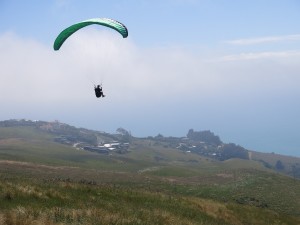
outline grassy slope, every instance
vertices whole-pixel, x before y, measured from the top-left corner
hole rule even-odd
[[[178,180],[176,184],[172,181],[161,180],[156,177],[127,173],[102,172],[95,170],[65,167],[42,166],[30,163],[14,162],[0,162],[0,169],[0,224],[135,224],[299,224],[300,218],[283,211],[255,206],[256,200],[249,204],[238,204],[234,201],[220,199],[232,190],[224,190],[224,184],[212,185],[211,182],[215,183],[221,181],[208,179],[201,184],[195,185]],[[244,194],[250,195],[251,186],[243,189]],[[256,192],[255,198],[260,199]],[[93,178],[93,183],[88,181]]]
[[[277,161],[279,160],[285,165],[290,166],[288,165],[299,163],[300,165],[300,158],[296,157],[288,156],[281,155],[273,153],[264,153],[252,151],[251,155],[253,160],[262,160],[270,164],[271,166],[275,167]],[[289,169],[291,168],[287,168],[285,169]]]
[[[0,128],[0,159],[14,160],[39,163],[44,164],[55,165],[80,166],[78,167],[101,169],[125,171],[134,171],[149,165],[147,162],[138,161],[131,159],[122,159],[118,156],[114,157],[76,149],[70,146],[65,145],[53,142],[54,136],[48,133],[44,133],[39,131],[34,128],[22,127],[14,127],[12,128]]]
[[[280,201],[287,200],[274,195],[278,190],[274,189],[270,196],[266,196],[267,192],[259,179],[263,179],[266,187],[277,182],[287,182],[291,182],[287,178],[282,181],[276,174],[266,182],[267,174],[258,174],[251,171],[242,171],[236,175],[236,181],[219,179],[215,177],[207,177],[199,182],[192,183],[188,180],[168,180],[158,177],[146,176],[134,173],[118,173],[76,168],[46,166],[36,164],[10,161],[0,163],[0,224],[144,224],[299,224],[300,219],[293,211],[297,209],[289,202],[280,203]],[[300,182],[294,182],[295,189],[290,187],[289,192],[293,192],[300,187]],[[269,207],[262,207],[258,205],[263,200],[268,203]],[[235,199],[246,201],[238,204]],[[261,186],[258,191],[254,186]],[[251,201],[251,196],[256,199]],[[290,205],[285,208],[286,203]],[[300,194],[295,193],[294,197]],[[275,206],[270,207],[274,202]],[[281,188],[280,184],[277,188]]]
[[[161,146],[150,145],[147,141],[137,140],[128,154],[107,156],[83,151],[79,151],[74,148],[52,142],[53,136],[46,133],[36,133],[36,129],[20,128],[0,128],[0,224],[33,224],[100,224],[177,224],[210,224],[300,224],[300,182],[265,169],[262,165],[254,161],[234,160],[223,162],[217,162],[192,154],[186,154],[176,150]]]

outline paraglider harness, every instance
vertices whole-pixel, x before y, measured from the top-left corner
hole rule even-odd
[[[96,85],[94,85],[95,94],[97,98],[104,97],[106,96],[103,94],[102,87],[101,85],[97,85],[97,88]]]

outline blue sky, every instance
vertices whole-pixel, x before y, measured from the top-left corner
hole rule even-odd
[[[21,118],[47,120],[58,120],[76,126],[111,132],[120,127],[130,130],[134,136],[154,136],[159,133],[168,136],[185,136],[190,128],[197,130],[211,130],[227,143],[232,142],[252,150],[300,156],[300,108],[299,104],[300,94],[299,84],[300,80],[300,2],[296,0],[214,0],[141,0],[83,1],[61,0],[46,1],[32,0],[24,1],[0,0],[0,96],[1,108],[0,119]],[[109,17],[120,21],[128,27],[130,37],[123,39],[117,32],[98,26],[92,26],[81,30],[68,39],[59,51],[53,51],[53,42],[60,31],[74,23],[94,17]],[[103,88],[107,98],[97,100],[93,95],[93,83],[103,82]]]

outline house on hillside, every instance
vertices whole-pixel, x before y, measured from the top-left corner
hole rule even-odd
[[[115,152],[121,154],[126,153],[128,152],[129,144],[130,143],[110,142],[108,143],[103,143],[102,145],[94,146],[84,146],[83,149],[84,150],[95,152],[103,154],[108,154],[112,152]]]
[[[98,147],[88,146],[84,146],[83,149],[88,151],[95,152],[103,154],[109,154],[109,150],[107,148],[103,147]]]

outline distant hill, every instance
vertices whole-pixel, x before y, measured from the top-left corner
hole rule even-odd
[[[123,128],[118,128],[115,134],[111,134],[104,132],[75,127],[58,121],[49,122],[45,121],[29,120],[24,119],[20,120],[13,119],[11,120],[0,121],[0,147],[6,138],[11,138],[13,132],[12,128],[20,128],[19,135],[31,133],[33,139],[39,137],[43,134],[48,137],[47,141],[60,144],[71,147],[101,154],[115,154],[119,155],[128,153],[134,149],[136,149],[137,143],[146,142],[154,149],[161,147],[171,149],[173,153],[180,152],[187,154],[193,153],[203,157],[218,161],[223,161],[231,159],[239,159],[255,161],[259,163],[266,168],[282,173],[286,174],[295,178],[300,178],[300,158],[280,155],[271,153],[262,153],[251,151],[233,143],[223,143],[219,137],[209,130],[203,131],[195,131],[192,129],[188,130],[186,137],[165,137],[160,134],[154,137],[140,138],[133,137],[130,132]],[[158,161],[168,160],[167,157],[162,157],[156,154],[155,159]],[[33,132],[37,131],[38,135]]]
[[[296,157],[288,156],[272,153],[265,153],[253,151],[249,151],[249,155],[251,159],[257,161],[261,163],[267,168],[273,169],[274,170],[278,172],[284,173],[295,178],[300,178],[300,158]]]

